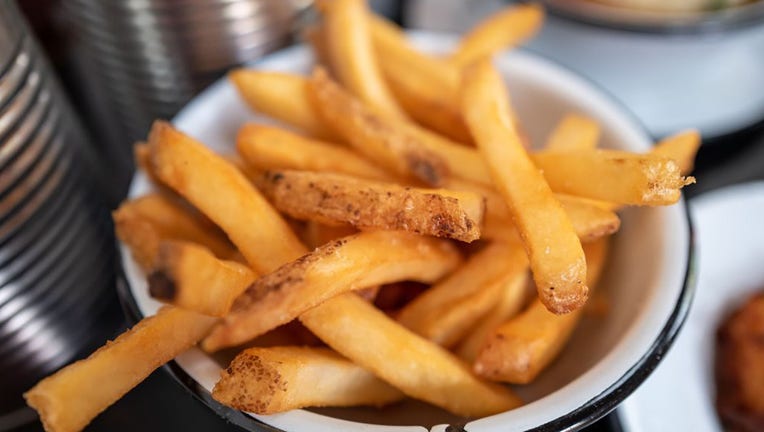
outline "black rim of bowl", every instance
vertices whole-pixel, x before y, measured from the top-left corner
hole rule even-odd
[[[674,342],[686,319],[694,296],[697,270],[694,227],[690,214],[688,202],[683,193],[682,204],[688,231],[687,264],[681,290],[675,306],[657,337],[646,353],[622,376],[602,392],[576,409],[551,421],[528,430],[525,432],[552,432],[575,431],[592,424],[611,412],[643,383],[660,363]],[[212,398],[210,392],[203,387],[173,360],[162,367],[170,376],[192,395],[228,422],[245,430],[268,432],[288,432],[260,421],[244,413],[221,404]],[[644,124],[618,99],[594,82],[551,59],[530,50],[522,49],[572,74],[595,89],[612,104],[617,105],[636,127],[640,128],[646,137],[653,138]],[[120,250],[117,290],[122,307],[128,320],[134,324],[141,320],[143,316],[130,290],[128,281],[121,264],[124,257]],[[463,425],[450,425],[447,430],[451,432],[464,431]],[[197,98],[214,87],[214,83],[196,96]],[[285,49],[293,49],[294,45]]]

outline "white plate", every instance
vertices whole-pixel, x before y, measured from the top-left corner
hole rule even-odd
[[[698,246],[699,279],[695,298],[684,329],[663,362],[641,388],[624,402],[619,411],[626,430],[633,432],[684,431],[703,432],[722,431],[714,407],[715,390],[713,371],[713,360],[716,329],[728,312],[746,300],[753,292],[764,288],[764,230],[761,225],[764,220],[764,181],[729,187],[705,194],[691,202],[692,215],[695,223]]]
[[[602,320],[587,317],[582,321],[569,346],[553,366],[533,383],[516,389],[529,403],[521,408],[468,423],[466,427],[470,432],[525,430],[540,427],[544,430],[558,430],[560,424],[578,426],[589,423],[608,412],[638,385],[660,357],[659,351],[671,342],[684,315],[691,290],[686,283],[690,236],[684,202],[672,207],[630,209],[624,213],[622,228],[613,244],[608,269],[603,277],[603,291],[612,286],[612,313]],[[532,54],[517,52],[497,58],[497,66],[506,78],[520,119],[533,142],[540,143],[560,118],[569,111],[578,111],[597,119],[603,127],[603,146],[639,151],[648,151],[651,143],[645,131],[620,107],[586,82],[558,66]],[[217,151],[233,152],[236,131],[247,121],[264,121],[246,107],[228,82],[221,80],[192,101],[175,119],[176,126]],[[369,409],[347,409],[321,412],[367,422],[428,425],[464,421],[421,404],[396,406],[380,411]],[[422,426],[386,426],[362,425],[302,410],[272,416],[254,416],[259,420],[283,429],[333,432],[363,430],[424,431]],[[220,367],[200,350],[193,349],[177,358],[177,365],[206,391],[210,391],[219,376]],[[255,66],[264,69],[306,73],[314,62],[311,53],[303,47],[295,47],[269,57]],[[123,249],[123,260],[131,293],[142,315],[154,314],[160,304],[147,296],[145,277]],[[442,52],[453,44],[456,38],[430,34],[417,34],[414,41],[424,50]],[[130,196],[140,196],[151,189],[145,176],[139,173],[131,185]],[[443,431],[445,425],[434,427]]]

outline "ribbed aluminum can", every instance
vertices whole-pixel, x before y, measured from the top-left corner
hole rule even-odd
[[[80,79],[93,91],[93,103],[100,105],[95,111],[103,115],[102,124],[116,124],[120,131],[109,128],[103,135],[109,134],[110,152],[117,163],[132,166],[131,148],[134,141],[144,139],[152,122],[158,118],[169,119],[196,94],[231,68],[254,60],[291,42],[296,32],[300,18],[311,2],[307,0],[126,0],[122,1],[70,0],[63,3],[63,14],[70,22],[70,30],[74,35],[77,54],[83,57]]]
[[[66,100],[14,2],[0,0],[0,390],[0,431],[35,418],[24,406],[21,394],[41,378],[104,342],[121,319],[115,296],[115,248],[110,217],[96,186],[100,182],[85,161],[85,153],[91,144]]]

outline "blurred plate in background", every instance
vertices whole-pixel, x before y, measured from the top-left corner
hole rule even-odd
[[[640,118],[655,137],[665,136],[682,129],[698,128],[706,139],[718,137],[749,127],[764,119],[764,2],[758,1],[744,7],[703,13],[648,13],[605,5],[589,0],[549,0],[544,2],[550,15],[540,34],[527,45],[528,49],[553,59],[591,79],[619,99]],[[464,31],[481,18],[508,3],[501,0],[415,0],[408,5],[406,23],[415,28],[456,31]]]
[[[694,301],[683,331],[662,363],[645,383],[619,407],[619,415],[626,432],[678,431],[711,432],[722,431],[715,412],[714,349],[716,329],[730,311],[745,302],[753,292],[764,290],[764,230],[760,227],[764,216],[764,182],[742,184],[717,190],[700,196],[690,203],[697,235],[698,251],[698,284]]]

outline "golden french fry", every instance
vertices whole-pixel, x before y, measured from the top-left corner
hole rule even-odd
[[[334,141],[338,140],[338,134],[326,125],[318,113],[310,96],[309,83],[305,78],[298,75],[240,68],[233,70],[228,74],[228,78],[236,87],[240,95],[253,111],[259,112],[290,125],[294,126],[314,137]]]
[[[604,207],[599,203],[577,197],[560,194],[555,194],[571,221],[577,235],[582,242],[588,242],[600,237],[617,232],[620,227],[620,219],[615,212]],[[508,207],[501,195],[494,190],[482,185],[453,178],[446,183],[446,187],[456,190],[465,191],[471,191],[484,197],[486,202],[486,208],[482,233],[482,238],[493,239],[501,239],[507,241],[520,241],[520,237],[511,219]]]
[[[262,176],[263,172],[258,168],[248,163],[238,154],[235,153],[233,154],[222,155],[224,159],[239,170],[250,182],[254,182]]]
[[[492,380],[523,384],[530,382],[554,360],[566,343],[579,320],[584,309],[580,309],[565,315],[556,315],[549,312],[541,302],[535,300],[524,312],[497,328],[485,341],[473,366],[474,371],[479,375]],[[585,245],[588,269],[589,286],[595,286],[600,276],[607,254],[609,238],[603,238]]]
[[[50,430],[73,432],[83,429],[93,418],[143,380],[157,368],[197,343],[210,331],[217,319],[193,312],[167,306],[155,316],[143,320],[132,329],[97,351],[88,358],[70,365],[40,382],[26,394],[27,403],[40,413],[42,423]],[[203,204],[211,204],[200,199],[199,194],[212,196],[211,207],[199,206],[208,210],[212,220],[221,220],[221,214],[229,218],[231,209],[228,205],[218,206],[214,197],[247,200],[249,196],[241,191],[251,187],[237,170],[220,158],[163,123],[156,123],[149,141],[151,152],[152,165],[162,181]],[[290,242],[278,234],[292,235],[291,231],[278,233],[272,231],[253,237],[265,237],[275,234],[283,247],[265,247],[270,256],[263,253],[250,253],[253,267],[269,269],[274,261],[279,265],[305,253],[305,249],[297,240]],[[246,218],[223,221],[223,225],[233,233],[232,238],[245,239],[251,227],[248,214]],[[273,229],[273,224],[258,224],[256,229],[262,232]],[[286,225],[261,197],[262,201],[280,223]],[[207,182],[211,189],[200,187],[199,182]]]
[[[305,253],[305,248],[281,217],[238,170],[224,159],[202,145],[163,122],[154,122],[149,138],[152,154],[152,164],[159,178],[185,198],[225,231],[255,271],[264,274],[270,272],[284,263],[297,258]]]
[[[447,168],[440,158],[417,142],[417,138],[401,125],[402,121],[378,113],[348,93],[330,79],[324,71],[319,68],[313,72],[310,82],[320,111],[326,120],[357,150],[371,160],[374,160],[387,169],[398,175],[417,178],[426,183],[435,186],[439,185],[448,174]]]
[[[320,23],[307,26],[302,32],[302,35],[307,44],[311,47],[316,63],[324,67],[330,75],[334,75],[327,39],[325,27]]]
[[[404,35],[394,24],[372,14],[368,17],[375,51],[379,60],[379,65],[385,79],[398,102],[412,118],[421,124],[448,137],[464,143],[472,143],[472,138],[464,123],[458,104],[458,90],[460,79],[459,71],[445,62],[420,52],[411,47]]]
[[[37,411],[46,431],[73,432],[81,430],[96,416],[142,381],[156,369],[192,346],[210,330],[216,319],[192,312],[166,306],[155,316],[143,319],[136,325],[83,360],[73,363],[41,381],[24,395],[27,403]]]
[[[118,238],[130,247],[133,256],[141,267],[145,270],[151,269],[156,259],[160,240],[167,239],[185,240],[200,244],[211,250],[216,256],[226,259],[230,259],[236,256],[237,252],[217,227],[169,197],[158,194],[150,194],[136,199],[124,202],[112,214]]]
[[[221,378],[212,391],[213,399],[234,408],[260,414],[272,414],[305,407],[333,407],[366,405],[381,406],[403,399],[402,393],[364,369],[339,355],[329,349],[291,346],[265,348],[252,348],[242,351],[221,374]]]
[[[236,262],[219,260],[207,249],[202,246],[188,242],[164,240],[160,243],[158,256],[153,271],[148,277],[149,291],[152,297],[181,308],[195,311],[207,315],[221,317],[228,312],[236,297],[242,293],[256,278],[256,274],[246,266]]]
[[[476,378],[462,362],[447,351],[433,343],[414,334],[354,294],[348,293],[333,298],[301,315],[300,320],[310,330],[338,352],[410,396],[444,408],[458,415],[477,417],[493,414],[514,408],[523,403],[508,388],[484,382]]]
[[[209,352],[245,342],[295,318],[305,311],[341,293],[381,284],[405,280],[432,282],[453,270],[460,262],[460,255],[453,245],[445,241],[420,236],[404,232],[386,231],[374,231],[360,233],[320,247],[308,255],[284,265],[276,271],[258,279],[235,301],[231,311],[203,342],[202,347]]]
[[[342,84],[361,100],[378,111],[395,117],[405,117],[404,113],[397,104],[381,74],[373,47],[368,22],[366,18],[369,13],[364,0],[334,0],[326,3],[323,10],[326,41],[333,69]]]
[[[148,178],[160,191],[169,193],[169,189],[164,186],[154,173],[150,163],[150,150],[146,142],[138,142],[133,145],[133,150],[136,167],[145,173]]]
[[[310,139],[289,131],[270,126],[247,124],[240,129],[237,138],[237,150],[248,164],[261,170],[282,169],[297,169],[301,170],[334,172],[377,180],[392,181],[392,176],[372,163],[349,150],[329,143]]]
[[[598,123],[591,118],[578,114],[567,114],[558,124],[549,136],[544,149],[550,151],[589,150],[596,148],[600,135],[600,127]]]
[[[510,6],[484,20],[463,37],[456,51],[450,56],[449,61],[460,68],[465,67],[482,58],[490,56],[501,50],[510,48],[521,43],[535,35],[539,31],[544,19],[544,10],[537,4],[523,4]]]
[[[657,143],[650,153],[653,154],[667,157],[674,160],[678,165],[682,175],[686,175],[692,172],[695,158],[701,143],[701,138],[700,133],[696,130],[688,130],[670,136],[663,139]]]
[[[497,188],[507,202],[510,212],[528,253],[530,265],[537,287],[540,299],[549,310],[556,313],[568,313],[583,306],[589,293],[586,284],[586,264],[581,244],[567,215],[523,147],[517,135],[508,109],[509,99],[501,78],[488,58],[466,68],[462,102],[465,118],[475,138],[478,147],[488,163]]]
[[[358,230],[348,225],[328,225],[313,221],[307,221],[305,228],[302,233],[302,239],[304,244],[311,250],[324,245],[332,241],[358,233]]]
[[[443,281],[435,285],[416,298],[402,309],[397,319],[403,325],[418,334],[442,346],[451,347],[464,337],[472,328],[497,302],[502,296],[508,280],[520,269],[527,270],[527,259],[522,246],[493,243],[470,258],[465,264]]]
[[[472,192],[462,192],[434,189],[422,189],[400,186],[396,184],[370,181],[337,174],[285,170],[268,172],[258,186],[278,210],[298,220],[312,220],[328,224],[348,224],[361,229],[405,230],[424,235],[449,238],[470,242],[479,239],[485,204],[482,197]]]
[[[495,329],[521,311],[527,299],[528,272],[527,259],[525,265],[513,267],[514,271],[508,273],[503,284],[503,290],[499,299],[494,306],[464,337],[459,343],[454,351],[461,359],[470,364],[474,362],[485,342]]]
[[[691,177],[683,177],[676,162],[665,157],[653,154],[642,155],[620,151],[595,149],[560,152],[539,152],[533,155],[533,161],[539,169],[543,171],[546,182],[557,192],[621,204],[644,205],[664,205],[676,203],[681,195],[681,188],[696,181]]]

